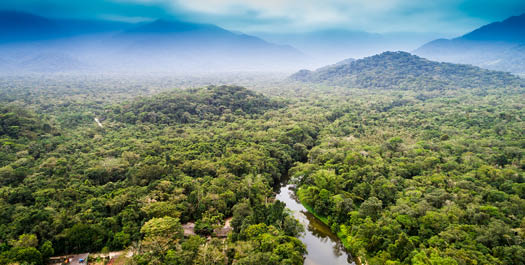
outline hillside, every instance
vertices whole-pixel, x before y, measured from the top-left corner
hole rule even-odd
[[[525,49],[522,48],[525,44],[525,14],[518,16],[514,16],[500,22],[495,22],[484,26],[457,38],[451,39],[440,39],[432,41],[415,50],[414,53],[421,56],[435,60],[473,64],[487,69],[507,71],[515,73],[525,73]]]
[[[130,123],[144,123],[165,124],[188,123],[197,122],[201,120],[217,120],[224,116],[233,119],[232,115],[241,116],[260,114],[268,110],[282,107],[281,103],[271,100],[267,97],[242,87],[234,86],[211,86],[206,88],[169,92],[152,97],[138,99],[122,107],[117,108],[116,112],[120,114],[116,118],[119,120]]]
[[[381,54],[354,61],[350,63],[330,66],[321,68],[315,71],[302,70],[289,77],[295,81],[319,83],[359,88],[418,90],[439,90],[469,88],[491,88],[515,86],[524,86],[523,80],[507,73],[485,70],[474,66],[446,63],[441,63],[432,61],[404,52],[386,52]]]

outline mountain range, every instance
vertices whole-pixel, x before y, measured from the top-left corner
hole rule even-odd
[[[61,72],[65,71],[124,72],[200,72],[262,70],[271,70],[296,69],[297,64],[304,62],[305,55],[290,46],[273,44],[256,37],[240,33],[235,33],[214,25],[172,20],[164,20],[160,19],[149,22],[135,23],[128,23],[98,20],[76,20],[52,19],[21,12],[3,11],[0,15],[0,71],[5,72]]]
[[[290,79],[295,81],[317,83],[357,88],[378,89],[428,90],[440,90],[480,88],[484,89],[510,87],[523,89],[525,85],[524,80],[509,73],[488,70],[473,66],[460,64],[446,63],[431,61],[406,52],[385,52],[381,54],[357,60],[349,60],[321,68],[315,71],[302,70],[292,75]]]
[[[277,34],[257,34],[263,38],[227,30],[215,25],[168,19],[159,19],[147,22],[131,23],[101,20],[56,19],[15,11],[0,11],[0,73],[41,72],[130,72],[135,73],[176,72],[279,71],[293,71],[307,67],[316,67],[349,57],[362,57],[388,50],[410,50],[417,43],[423,43],[433,35],[401,33],[375,34],[361,31],[341,30],[322,30],[303,33]],[[439,39],[428,43],[412,52],[416,55],[433,60],[476,65],[488,69],[518,73],[525,73],[525,14],[484,26],[460,37],[452,39]]]
[[[525,73],[525,14],[518,16],[514,16],[499,22],[495,22],[481,27],[471,32],[459,37],[452,39],[440,39],[432,41],[415,50],[414,53],[423,57],[435,60],[452,62],[473,64],[484,68],[496,70],[506,71],[514,73]]]

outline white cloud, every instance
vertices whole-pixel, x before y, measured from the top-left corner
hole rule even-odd
[[[376,32],[403,31],[461,33],[478,26],[488,21],[471,17],[461,11],[460,6],[466,2],[475,0],[437,0],[431,1],[409,0],[113,0],[132,2],[151,5],[161,5],[178,14],[182,13],[191,18],[196,18],[202,21],[217,24],[227,28],[245,31],[305,31],[323,28],[343,28]]]

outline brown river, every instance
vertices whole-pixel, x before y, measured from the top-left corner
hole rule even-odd
[[[356,264],[353,260],[350,254],[346,252],[342,244],[337,235],[332,232],[329,227],[324,224],[312,214],[308,212],[304,206],[298,202],[292,189],[294,185],[286,185],[281,187],[276,197],[279,200],[285,203],[288,209],[292,211],[297,220],[303,224],[305,228],[305,233],[299,238],[306,246],[308,252],[305,259],[305,265],[337,265]]]

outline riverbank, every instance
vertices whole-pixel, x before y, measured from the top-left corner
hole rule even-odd
[[[325,223],[312,214],[298,200],[293,189],[293,185],[283,185],[280,189],[276,196],[276,199],[285,203],[286,208],[290,210],[295,218],[304,226],[305,230],[298,238],[306,246],[307,252],[304,261],[304,265],[323,265],[327,264],[334,265],[355,265],[357,263],[345,248],[341,241],[338,237]]]
[[[305,203],[304,202],[298,195],[294,189],[294,191],[299,202],[305,209],[328,227],[331,229],[331,227],[328,221],[327,217],[322,216],[317,213],[313,208],[313,207]],[[362,261],[361,257],[358,256],[353,253],[352,252],[346,239],[342,234],[340,230],[336,233],[332,230],[333,233],[337,235],[338,238],[343,245],[346,250],[350,252],[351,252],[352,257],[355,258],[355,261],[357,265],[367,265],[366,260]]]

